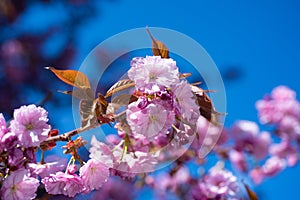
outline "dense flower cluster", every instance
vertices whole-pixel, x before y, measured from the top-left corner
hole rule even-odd
[[[271,95],[256,103],[261,124],[269,124],[275,130],[262,131],[257,123],[245,120],[236,121],[230,129],[223,129],[220,125],[213,123],[201,114],[196,95],[191,86],[180,74],[174,60],[162,58],[158,56],[148,56],[144,58],[134,58],[131,62],[131,67],[127,74],[135,87],[130,94],[130,100],[126,106],[123,116],[116,118],[115,127],[119,133],[106,136],[106,143],[98,140],[96,136],[91,137],[89,152],[89,159],[81,159],[78,149],[86,144],[80,136],[73,141],[70,135],[65,139],[66,133],[58,136],[58,130],[51,130],[45,109],[33,105],[23,106],[14,111],[14,117],[8,126],[2,114],[0,114],[0,127],[1,179],[1,199],[33,199],[37,197],[36,192],[40,185],[51,195],[64,195],[72,198],[79,194],[86,194],[96,190],[91,197],[97,199],[115,198],[120,199],[133,198],[133,194],[125,194],[130,190],[137,190],[129,182],[134,182],[140,186],[146,185],[154,189],[156,199],[167,199],[166,195],[176,196],[180,199],[208,200],[213,199],[242,199],[241,191],[249,191],[241,188],[241,180],[225,167],[224,163],[227,159],[236,169],[248,174],[255,184],[259,184],[267,177],[272,177],[289,166],[294,166],[298,161],[298,152],[300,141],[300,104],[296,98],[295,92],[284,86],[280,86],[274,89]],[[68,141],[64,148],[64,153],[72,155],[69,161],[53,155],[45,158],[43,152],[54,147],[58,140]],[[204,165],[207,153],[211,151],[223,159],[205,173],[206,169]],[[163,162],[169,163],[175,161],[167,170],[157,174],[144,174],[159,169]],[[42,150],[40,163],[36,157],[38,150]],[[277,136],[279,140],[274,139],[272,133]],[[126,181],[122,185],[119,181]]]
[[[270,132],[262,131],[261,133],[258,126],[255,122],[247,121],[237,121],[230,130],[235,144],[229,153],[229,159],[236,168],[244,172],[247,172],[256,184],[258,184],[262,182],[264,178],[271,177],[282,171],[288,166],[294,166],[298,161],[298,154],[300,134],[299,130],[300,124],[300,103],[297,101],[295,92],[286,86],[279,86],[273,89],[272,93],[261,100],[257,101],[256,106],[258,110],[259,119],[262,124],[272,125],[274,136],[279,136],[279,144],[277,139],[272,139]],[[256,166],[252,166],[249,157],[253,158],[258,162],[263,164]]]
[[[131,62],[131,67],[128,73],[129,78],[135,82],[135,94],[138,98],[138,100],[128,105],[127,113],[127,120],[133,135],[136,136],[142,135],[148,138],[158,136],[161,134],[169,134],[168,130],[169,130],[172,124],[176,124],[176,118],[183,119],[194,125],[200,115],[198,106],[195,99],[190,86],[185,80],[180,80],[178,69],[174,60],[170,59],[163,59],[159,56],[148,56],[145,58],[134,58]]]
[[[1,170],[1,177],[5,177],[3,183],[1,190],[1,199],[32,199],[36,197],[36,191],[39,185],[39,182],[36,176],[32,176],[29,169],[31,164],[36,163],[35,148],[48,137],[48,133],[50,130],[50,125],[47,124],[48,120],[47,113],[43,108],[32,105],[24,106],[14,111],[14,118],[10,123],[9,127],[6,126],[6,122],[2,114],[0,114],[0,141],[1,161],[4,166]]]

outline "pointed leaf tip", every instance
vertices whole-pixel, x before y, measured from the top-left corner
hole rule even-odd
[[[52,71],[59,79],[68,84],[81,89],[91,88],[88,77],[83,73],[79,71],[75,70],[60,70],[56,69],[53,67],[45,67],[45,69],[48,69]]]
[[[169,55],[169,51],[166,45],[160,41],[155,39],[152,35],[148,27],[147,25],[146,30],[150,37],[152,41],[152,51],[155,57],[156,56],[161,56],[161,58],[170,58]]]

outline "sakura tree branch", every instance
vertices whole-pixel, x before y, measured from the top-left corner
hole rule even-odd
[[[80,133],[88,130],[93,128],[97,128],[94,126],[89,126],[87,127],[81,128],[83,127],[81,127],[70,131],[59,135],[53,136],[48,138],[39,145],[42,146],[49,144],[48,143],[60,141],[66,141],[70,140],[70,138]]]

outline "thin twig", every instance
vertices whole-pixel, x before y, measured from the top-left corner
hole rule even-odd
[[[52,142],[63,141],[68,141],[71,137],[76,135],[80,133],[88,130],[92,128],[97,128],[94,126],[90,126],[92,127],[87,127],[75,129],[71,131],[67,132],[66,133],[55,136],[50,137],[48,138],[39,145],[42,146]]]

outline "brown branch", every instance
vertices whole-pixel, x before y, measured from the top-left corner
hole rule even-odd
[[[76,135],[80,133],[88,130],[92,128],[96,128],[95,126],[92,126],[88,127],[75,129],[71,131],[55,136],[50,137],[48,138],[39,145],[42,146],[49,144],[48,143],[60,141],[68,141],[72,138],[71,137]]]
[[[116,120],[117,119],[121,119],[126,112],[124,111],[115,115],[114,114],[113,120],[109,118],[104,118],[110,120],[107,122],[102,123],[95,125],[95,124],[84,127],[81,127],[70,131],[59,135],[48,137],[45,141],[41,142],[40,146],[43,150],[43,147],[47,146],[47,144],[59,141],[68,141],[72,138],[71,137],[76,135],[82,132],[89,130],[93,128],[96,128],[102,125],[103,124],[108,123],[110,126],[110,122],[112,122]]]

